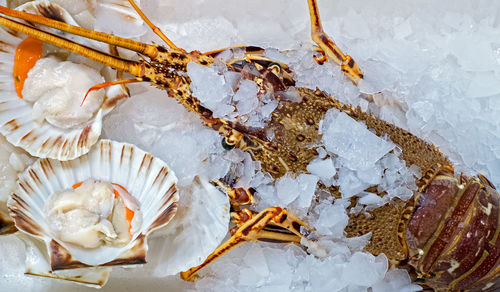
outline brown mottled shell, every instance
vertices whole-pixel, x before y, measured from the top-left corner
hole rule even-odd
[[[378,136],[388,135],[391,140],[402,148],[402,157],[408,166],[415,164],[423,170],[438,162],[444,165],[450,165],[449,160],[432,145],[406,131],[361,110],[348,105],[344,105],[330,96],[319,90],[313,90],[305,88],[296,88],[300,98],[300,102],[282,101],[273,113],[267,128],[274,136],[269,142],[263,133],[254,134],[242,129],[236,129],[244,135],[243,139],[245,143],[244,150],[250,153],[254,159],[260,161],[263,169],[271,174],[274,178],[278,178],[287,173],[298,174],[306,171],[306,167],[316,155],[315,149],[321,140],[321,136],[318,132],[320,122],[327,111],[333,108],[345,113],[355,120],[364,122],[369,129],[373,129]]]
[[[500,288],[498,277],[500,273],[500,241],[499,234],[500,230],[499,201],[500,196],[493,186],[477,177],[468,178],[464,174],[457,181],[451,173],[443,171],[434,178],[420,195],[416,208],[406,227],[405,235],[410,251],[410,257],[409,264],[414,267],[427,286],[443,291],[456,290],[491,291]]]
[[[48,255],[51,270],[72,269],[93,266],[105,266],[143,264],[146,259],[147,243],[146,238],[149,233],[166,225],[176,213],[178,198],[176,183],[177,179],[173,173],[164,162],[130,144],[102,140],[87,154],[71,161],[59,161],[48,159],[42,159],[38,161],[19,176],[17,189],[8,201],[8,208],[17,228],[21,231],[44,242]],[[119,184],[126,188],[133,197],[138,201],[142,215],[142,224],[133,235],[129,243],[121,247],[103,246],[96,249],[84,249],[61,241],[53,236],[47,219],[44,213],[45,203],[51,194],[60,190],[69,189],[76,183],[86,180],[90,178]]]
[[[39,124],[32,119],[32,104],[18,97],[14,87],[13,77],[14,57],[17,48],[25,36],[0,27],[0,84],[0,133],[4,135],[10,143],[23,149],[34,156],[42,158],[51,158],[61,160],[73,159],[88,152],[97,141],[101,133],[103,116],[113,109],[118,100],[128,97],[128,93],[121,87],[115,87],[107,89],[105,99],[99,110],[95,114],[93,119],[78,127],[69,129],[62,129],[45,122]],[[32,13],[40,14],[51,18],[51,14],[47,15],[43,13],[49,13],[60,15],[63,21],[76,24],[69,14],[64,9],[57,5],[46,1],[39,1],[35,3],[27,3],[25,8]],[[49,5],[51,9],[38,7]]]

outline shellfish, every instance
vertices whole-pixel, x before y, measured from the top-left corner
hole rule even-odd
[[[120,99],[128,97],[127,93],[121,86],[109,88],[105,95],[91,93],[94,98],[90,105],[85,105],[81,107],[79,103],[74,101],[73,94],[83,95],[87,89],[95,83],[104,81],[103,77],[94,78],[100,74],[91,68],[67,61],[62,63],[58,59],[50,58],[39,61],[37,67],[34,62],[42,56],[42,44],[5,30],[1,30],[2,44],[0,78],[9,79],[13,76],[18,76],[19,81],[15,89],[12,83],[2,83],[0,90],[0,132],[10,143],[23,149],[32,155],[38,157],[45,157],[63,160],[73,159],[86,153],[97,140],[100,135],[102,126],[102,117],[112,109]],[[46,1],[37,1],[24,4],[19,8],[35,13],[43,13],[47,16],[56,15],[63,21],[76,25],[76,22],[66,10],[59,6]],[[52,75],[60,82],[49,84],[44,82],[47,72],[47,66],[54,68]],[[26,72],[35,65],[29,77]],[[23,91],[25,81],[29,83]],[[26,56],[27,51],[35,51]],[[31,64],[23,63],[30,59]],[[81,89],[74,92],[76,86]]]
[[[38,161],[19,176],[18,186],[8,203],[9,212],[19,230],[30,236],[29,240],[44,247],[37,254],[41,257],[27,266],[29,270],[36,263],[48,261],[49,270],[41,272],[39,267],[26,272],[33,274],[39,274],[57,278],[57,271],[78,268],[99,267],[142,264],[146,263],[147,236],[152,232],[165,226],[173,217],[177,209],[178,197],[175,174],[160,160],[130,144],[101,140],[91,152],[74,160],[64,162],[47,159],[42,159]],[[77,277],[73,274],[63,272],[61,278],[68,278],[89,284],[102,285],[106,282],[101,278],[107,275],[108,269],[98,269],[101,276],[98,282],[92,282],[92,278]],[[76,194],[79,188],[85,188],[84,193]],[[90,191],[94,196],[81,198]],[[133,213],[129,219],[127,212]],[[95,180],[109,183],[96,183]],[[89,270],[81,269],[84,274]]]

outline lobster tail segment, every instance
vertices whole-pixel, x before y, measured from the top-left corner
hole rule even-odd
[[[462,174],[457,180],[449,171],[442,169],[425,188],[419,197],[414,212],[407,225],[405,232],[405,236],[410,252],[409,264],[414,268],[424,284],[439,291],[461,290],[484,291],[493,291],[500,288],[500,282],[497,278],[500,273],[500,222],[499,193],[486,181],[482,180],[480,176],[469,178]]]

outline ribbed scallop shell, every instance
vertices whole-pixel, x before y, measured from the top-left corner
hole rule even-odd
[[[22,150],[13,146],[6,141],[4,137],[0,135],[0,235],[9,234],[17,231],[11,218],[10,217],[6,204],[10,195],[15,188],[18,174],[26,169],[26,167],[35,161]]]
[[[175,274],[201,264],[221,243],[228,232],[230,217],[230,206],[228,196],[205,180],[196,177],[190,186],[180,188],[180,197],[178,213],[166,228],[162,229],[152,235],[156,238],[152,244],[154,250],[151,259],[151,264],[155,266],[153,274],[159,277],[164,277]],[[163,237],[157,239],[157,235]]]
[[[55,270],[97,266],[129,265],[145,263],[147,247],[146,237],[151,232],[166,225],[174,215],[177,209],[178,196],[176,185],[177,179],[164,162],[130,144],[102,140],[87,154],[71,161],[59,161],[48,159],[41,159],[31,166],[19,176],[17,189],[8,201],[8,208],[17,228],[25,233],[41,240],[45,243],[49,257],[51,270]],[[142,215],[142,226],[134,233],[130,242],[123,247],[105,246],[94,249],[84,249],[58,240],[51,232],[44,210],[45,203],[51,194],[60,190],[69,189],[76,183],[86,180],[90,178],[119,184],[126,188],[133,197],[138,201]]]
[[[23,149],[34,156],[42,158],[51,158],[61,160],[67,160],[75,158],[88,152],[92,145],[96,143],[101,133],[102,125],[102,117],[110,111],[117,104],[118,100],[128,97],[127,92],[119,87],[108,88],[103,102],[93,119],[78,128],[62,129],[45,122],[39,124],[32,119],[33,108],[32,104],[18,97],[15,90],[13,76],[14,57],[16,49],[26,36],[0,27],[0,133],[4,135],[10,143]],[[59,6],[46,1],[38,1],[22,5],[32,13],[49,12],[59,14],[66,22],[75,23],[67,11]],[[42,9],[47,6],[53,9]],[[76,96],[74,98],[84,98]]]

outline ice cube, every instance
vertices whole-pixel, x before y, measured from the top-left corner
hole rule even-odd
[[[231,36],[236,37],[238,32],[230,21],[226,17],[218,16],[213,18],[201,17],[196,17],[184,22],[175,24],[161,25],[161,28],[168,33],[174,43],[189,51],[196,50],[205,51],[209,51],[231,46]]]
[[[467,96],[472,97],[482,97],[495,95],[500,93],[500,82],[499,78],[490,72],[480,72],[474,76],[467,90]]]
[[[325,292],[330,291],[342,291],[343,288],[347,286],[347,282],[343,280],[342,274],[345,264],[344,260],[340,256],[334,257],[330,257],[323,260],[319,260],[311,256],[306,258],[305,264],[306,262],[310,276],[310,283],[311,291]]]
[[[318,177],[314,175],[302,174],[297,178],[298,182],[298,190],[299,194],[296,202],[294,202],[294,206],[303,209],[308,209],[311,204],[317,185],[318,181]]]
[[[276,187],[277,195],[280,201],[283,205],[287,205],[289,204],[296,199],[299,195],[299,185],[297,180],[292,178],[288,175],[287,175],[283,177],[276,183]]]
[[[208,67],[191,62],[187,65],[187,72],[191,80],[191,89],[195,97],[199,99],[201,103],[210,109],[215,113],[216,111],[218,117],[221,117],[232,112],[234,109],[229,103],[229,97],[232,92],[231,84],[227,84],[223,74],[219,73],[215,66]]]
[[[286,255],[286,250],[276,248],[264,247],[263,252],[264,256],[266,259],[270,274],[272,275],[272,279],[266,283],[269,284],[290,287],[292,280],[292,266],[288,262]]]
[[[450,48],[452,53],[456,56],[457,60],[466,70],[475,71],[485,71],[494,70],[496,62],[495,55],[491,45],[491,41],[482,39],[471,32],[466,32],[454,35],[450,42]]]
[[[311,161],[307,167],[307,170],[311,173],[323,179],[327,179],[332,177],[336,174],[336,170],[331,159],[327,158],[328,159],[316,159]]]
[[[249,113],[256,109],[259,103],[257,98],[257,94],[259,90],[259,87],[253,81],[249,80],[241,80],[239,85],[238,90],[233,97],[233,100],[236,101],[236,105],[239,115],[244,115]]]
[[[380,183],[381,181],[381,177],[383,169],[377,163],[371,167],[367,168],[368,169],[358,170],[356,173],[357,177],[365,183],[371,185],[376,185]]]
[[[334,109],[327,111],[325,116],[322,130],[323,134],[322,140],[327,150],[336,154],[345,159],[346,165],[353,170],[363,170],[372,166],[384,155],[394,148],[394,144],[388,142],[380,138],[368,130],[366,126],[361,123],[354,120],[345,114]]]
[[[407,271],[403,269],[390,269],[386,274],[383,280],[380,281],[373,285],[372,286],[372,292],[408,292],[419,291],[422,289],[420,286],[411,284],[411,279]]]
[[[352,9],[349,9],[348,13],[347,11],[347,16],[350,20],[346,22],[346,26],[343,28],[351,34],[355,36],[357,37],[355,38],[365,39],[369,37],[371,33],[370,27],[367,23],[367,19],[361,15],[357,13]]]
[[[383,254],[376,257],[371,254],[364,252],[357,252],[353,254],[343,272],[342,277],[345,281],[357,285],[364,286],[368,287],[373,285],[383,279],[388,268],[388,262],[387,257]],[[364,275],[361,278],[360,275]]]
[[[406,20],[394,26],[394,33],[395,37],[400,39],[405,38],[408,36],[412,33],[412,29],[409,18],[408,20],[407,18]]]
[[[348,221],[348,217],[346,213],[345,208],[342,204],[336,202],[333,204],[322,204],[316,207],[320,210],[319,212],[320,214],[319,219],[315,222],[314,226],[319,233],[326,235],[331,235],[335,237],[339,238],[343,236],[344,229],[347,225]]]
[[[340,168],[338,172],[338,179],[336,183],[340,188],[341,193],[343,198],[349,198],[359,193],[371,185],[366,183],[359,179],[355,171],[353,171],[347,168]]]
[[[373,207],[369,209],[371,209],[381,206],[385,202],[384,199],[376,194],[372,193],[365,193],[365,195],[359,198],[358,202],[361,204],[367,205]]]
[[[249,249],[247,253],[243,259],[244,263],[250,267],[252,271],[251,272],[259,276],[260,277],[267,277],[269,274],[269,269],[263,252],[261,248],[257,246],[253,246],[253,247]]]

